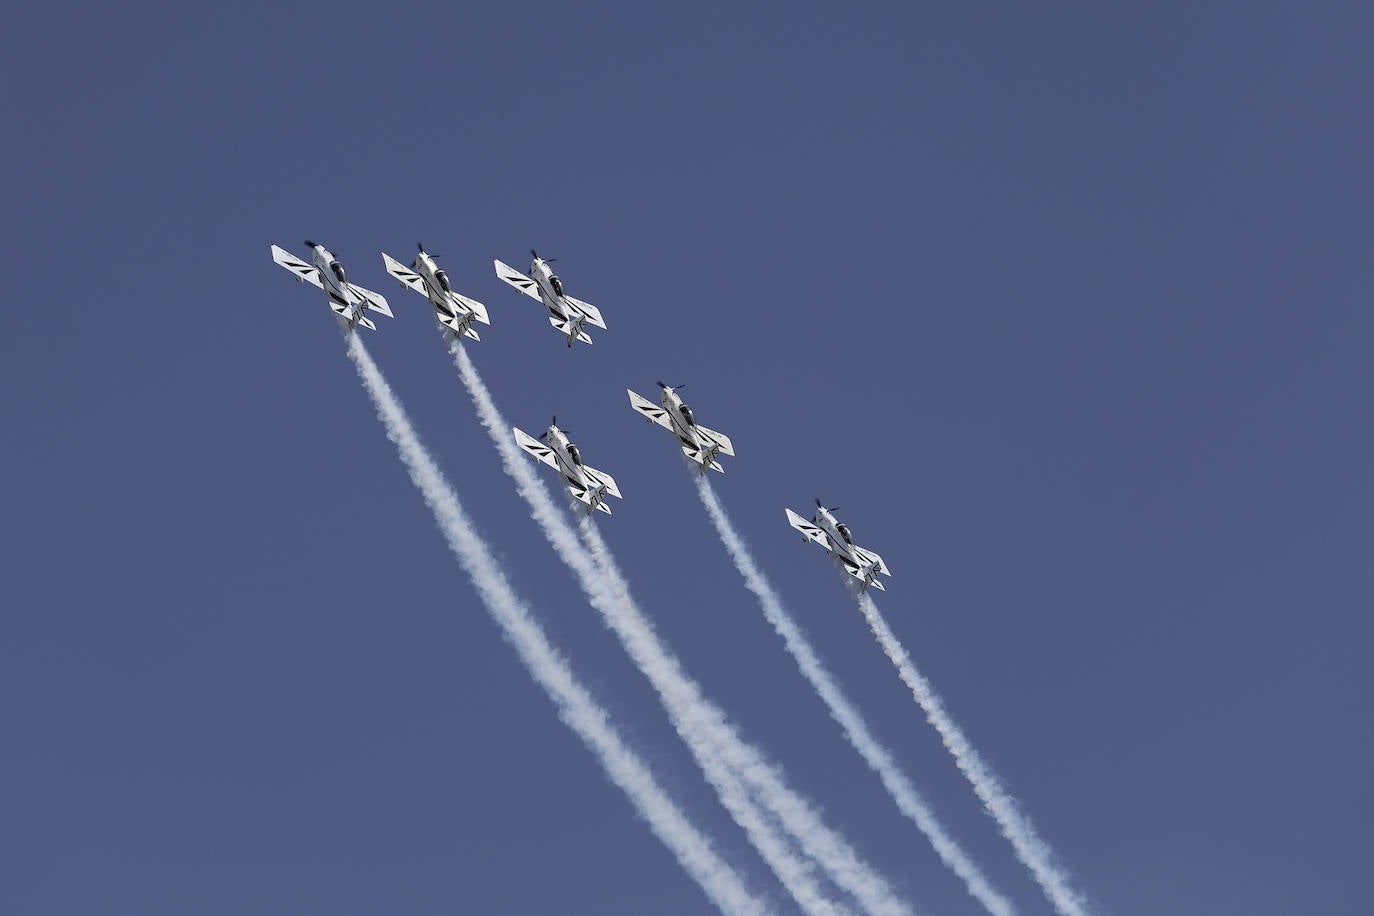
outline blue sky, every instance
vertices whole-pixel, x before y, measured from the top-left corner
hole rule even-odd
[[[379,428],[320,296],[271,263],[267,246],[319,238],[398,312],[367,343],[522,595],[673,793],[763,894],[782,895],[700,777],[644,681],[578,594],[498,467],[423,303],[384,275],[378,252],[437,251],[456,287],[486,303],[494,323],[471,353],[511,422],[536,430],[556,411],[591,463],[614,474],[626,497],[601,527],[660,632],[708,692],[921,912],[976,911],[825,715],[718,545],[669,438],[632,415],[623,390],[681,381],[699,420],[732,436],[738,454],[716,486],[769,576],[870,723],[955,834],[1026,914],[1049,912],[884,659],[823,556],[788,530],[782,511],[823,497],[896,572],[879,605],[949,706],[1103,913],[1369,913],[1370,621],[1374,443],[1369,416],[1370,12],[1355,5],[920,6],[538,5],[51,6],[17,12],[0,42],[7,132],[0,250],[10,307],[1,342],[4,606],[0,621],[0,910],[18,913],[698,913],[708,906],[503,645]],[[599,305],[609,326],[590,348],[565,349],[539,308],[494,278],[493,257],[523,267],[529,247],[554,257],[571,293]]]

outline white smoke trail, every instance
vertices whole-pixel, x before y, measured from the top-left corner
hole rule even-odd
[[[779,595],[759,569],[742,537],[737,531],[706,476],[690,465],[699,496],[719,536],[750,591],[756,596],[767,620],[779,635],[804,675],[824,702],[850,743],[876,773],[901,812],[914,822],[931,843],[943,863],[963,880],[968,892],[994,916],[1011,916],[1015,911],[1011,902],[996,891],[979,867],[945,830],[919,792],[904,775],[887,750],[873,736],[863,718],[822,663],[801,629],[786,610]]]
[[[471,579],[484,605],[528,670],[553,701],[560,717],[596,755],[608,777],[627,794],[635,809],[717,908],[726,913],[765,914],[769,909],[749,891],[740,875],[716,854],[711,845],[667,795],[642,760],[624,742],[603,709],[583,687],[510,586],[495,559],[467,519],[454,492],[421,442],[384,377],[356,336],[349,335],[348,351],[387,431],[455,556]]]
[[[945,709],[942,701],[930,684],[916,668],[869,596],[859,594],[859,606],[885,653],[896,667],[903,682],[909,687],[927,719],[935,728],[961,771],[969,781],[978,797],[1012,846],[1017,858],[1026,866],[1058,913],[1064,916],[1085,916],[1089,911],[1087,902],[1071,885],[1066,871],[1057,864],[1054,854],[997,776],[983,760]]]
[[[654,644],[636,645],[644,639],[642,631],[652,638],[652,626],[642,615],[629,596],[627,584],[591,517],[585,514],[579,518],[579,532],[598,565],[628,606],[632,616],[619,624],[628,632],[622,637],[634,656],[636,649],[658,651],[663,658],[648,658],[649,665],[664,664],[696,691],[699,700],[721,724],[711,738],[712,742],[721,745],[728,760],[743,774],[765,804],[788,829],[809,855],[824,867],[832,880],[855,896],[868,911],[874,913],[909,913],[907,906],[895,897],[883,879],[860,859],[842,838],[827,827],[807,801],[788,787],[780,773],[756,750],[742,740],[724,718],[724,714],[700,697],[699,688],[681,671],[678,661],[664,649]]]
[[[585,594],[619,638],[638,667],[649,678],[697,762],[731,814],[800,905],[810,912],[832,912],[835,906],[821,894],[807,869],[783,851],[768,825],[739,790],[736,778],[745,782],[756,798],[789,832],[808,856],[868,911],[883,914],[909,913],[909,908],[897,898],[883,879],[862,862],[844,840],[827,828],[808,803],[787,786],[773,765],[740,738],[721,710],[710,703],[659,640],[632,597],[589,520],[582,529],[600,564],[589,559],[577,536],[512,439],[509,428],[461,344],[452,347],[456,364],[483,423],[502,457],[504,467],[558,555],[575,574]]]
[[[675,722],[707,779],[726,808],[797,903],[808,913],[827,914],[836,912],[836,906],[824,896],[810,864],[797,856],[785,838],[779,836],[768,817],[754,804],[740,778],[699,738],[699,728],[692,732],[683,723]],[[613,598],[606,584],[596,573],[569,526],[509,436],[507,424],[461,346],[452,347],[455,361],[476,404],[480,420],[497,446],[508,474],[515,480],[519,492],[564,562],[579,573],[584,590],[597,608],[610,606]]]

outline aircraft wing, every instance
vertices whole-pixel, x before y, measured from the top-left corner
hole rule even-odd
[[[789,508],[786,512],[789,522],[793,527],[802,532],[805,537],[828,550],[832,550],[829,538],[823,530],[800,516]]]
[[[469,312],[474,314],[476,321],[489,325],[490,321],[485,306],[478,301],[457,293],[450,292],[450,296]]]
[[[639,413],[644,416],[650,421],[670,430],[673,428],[665,410],[658,405],[639,395],[631,390],[627,389],[631,405]]]
[[[569,296],[564,296],[563,298],[587,316],[587,323],[605,329],[606,326],[599,310],[594,306],[589,303],[574,298]]]
[[[542,302],[537,285],[535,281],[498,260],[494,264],[497,276],[501,279],[537,301]]]
[[[274,261],[296,275],[298,280],[307,281],[323,290],[323,285],[319,277],[318,269],[312,265],[305,262],[276,245],[272,245],[271,249]]]
[[[871,566],[876,568],[878,572],[890,576],[891,574],[884,560],[877,553],[855,546],[854,551]]]
[[[698,425],[694,428],[702,437],[718,446],[719,453],[731,456],[735,456],[730,439],[725,435],[710,429]]]
[[[428,297],[428,292],[423,278],[417,273],[411,270],[385,253],[382,255],[387,272],[412,290]]]
[[[592,480],[597,484],[605,487],[605,492],[618,498],[622,498],[615,481],[611,475],[582,464],[582,471]]]
[[[394,317],[384,296],[351,283],[347,284],[352,291],[366,302],[368,309],[389,317]]]
[[[519,446],[539,461],[557,470],[558,465],[556,460],[553,456],[553,450],[547,446],[517,428],[514,428],[515,438]]]

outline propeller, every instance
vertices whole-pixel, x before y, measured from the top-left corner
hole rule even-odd
[[[305,240],[304,243],[307,247],[312,248],[312,249],[318,246],[318,243],[310,240]]]
[[[544,433],[539,436],[538,438],[546,441],[550,431],[547,428]],[[552,415],[550,427],[552,428],[557,426],[556,419],[556,415]],[[561,430],[566,434],[568,430]]]
[[[537,253],[534,249],[530,249],[530,254],[536,259],[540,259]],[[555,262],[558,258],[550,258],[548,259],[543,259],[546,264]]]
[[[663,389],[670,391],[675,391],[685,389],[685,384],[681,384],[677,386],[668,386],[661,381],[657,381],[657,384]]]
[[[839,507],[825,507],[817,497],[815,501],[816,506],[821,509],[825,509],[831,512],[835,512],[839,511]]]

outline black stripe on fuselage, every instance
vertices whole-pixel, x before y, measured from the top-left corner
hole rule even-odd
[[[569,469],[577,467],[575,465],[571,465],[566,462],[564,454],[561,450],[554,448],[553,453],[560,466],[560,472],[571,482],[575,483],[576,479],[576,473]]]

